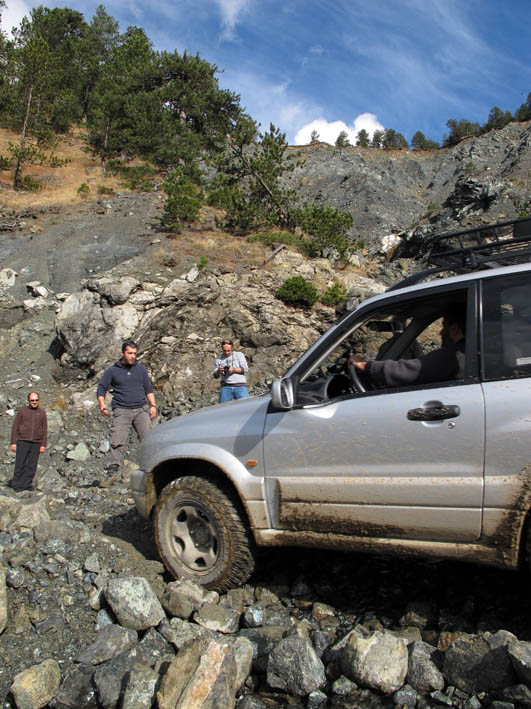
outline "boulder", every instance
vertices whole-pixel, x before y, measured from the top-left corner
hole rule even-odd
[[[157,698],[159,709],[217,709],[221,708],[231,709],[235,706],[236,686],[239,681],[234,649],[231,644],[205,638],[191,641],[183,646],[163,676]]]
[[[367,638],[355,633],[351,634],[342,653],[341,660],[341,665],[343,673],[358,684],[378,690],[386,694],[390,694],[402,687],[408,668],[408,654],[406,642],[402,639],[398,638],[389,631],[384,630],[370,633]]]
[[[508,648],[511,643],[516,640],[515,636],[505,631],[499,631],[493,634],[487,632],[480,635],[469,635],[456,640],[444,654],[443,672],[449,683],[464,691],[472,694],[501,688],[515,683],[516,676]]]
[[[419,692],[430,692],[436,690],[442,690],[444,686],[444,678],[435,661],[441,654],[436,648],[421,641],[412,643],[408,649],[409,653],[407,679],[408,683]]]
[[[135,666],[134,671],[131,672],[128,678],[120,709],[151,709],[154,703],[159,676],[157,672],[148,666]]]
[[[122,626],[134,630],[143,630],[157,625],[166,617],[162,605],[144,577],[120,577],[110,579],[105,589],[105,597]]]
[[[267,681],[270,686],[288,691],[298,696],[305,696],[322,687],[326,681],[323,664],[310,642],[293,634],[278,643],[270,654],[267,669]]]
[[[14,680],[10,688],[11,693],[15,699],[16,705],[19,709],[39,709],[46,706],[51,700],[59,688],[61,679],[61,674],[59,666],[56,660],[52,659],[47,659],[41,663],[31,667],[15,675]]]
[[[515,640],[508,645],[508,653],[513,666],[519,679],[526,684],[531,685],[531,642],[527,641],[517,641]]]
[[[138,641],[137,633],[132,630],[111,624],[104,627],[97,633],[94,642],[82,651],[76,659],[79,663],[97,665],[107,661],[118,655],[126,652],[135,646]]]
[[[223,606],[204,603],[199,610],[194,613],[194,619],[196,623],[209,630],[229,634],[237,632],[239,627],[240,613],[232,609],[221,607]]]

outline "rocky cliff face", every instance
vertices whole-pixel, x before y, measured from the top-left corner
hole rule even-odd
[[[65,351],[61,359],[63,366],[98,374],[119,354],[121,341],[133,337],[141,344],[143,361],[147,363],[156,388],[166,399],[166,406],[180,413],[216,401],[219,384],[212,377],[214,361],[220,350],[219,340],[228,334],[245,353],[250,365],[249,383],[254,393],[267,389],[273,378],[285,371],[336,319],[336,309],[318,304],[312,309],[291,308],[285,305],[273,295],[287,275],[300,275],[326,287],[335,281],[335,275],[328,261],[321,259],[308,261],[299,254],[284,250],[265,268],[251,267],[245,274],[223,273],[216,269],[204,272],[196,267],[176,278],[160,273],[153,281],[143,280],[139,271],[142,260],[127,263],[128,275],[120,275],[121,268],[111,274],[87,279],[82,290],[69,296],[61,306],[56,319],[56,328]],[[354,299],[384,291],[384,286],[363,276],[350,273],[342,277]]]
[[[300,189],[305,199],[328,203],[337,208],[351,213],[354,218],[352,237],[362,239],[371,247],[378,247],[380,239],[390,233],[404,234],[422,225],[429,225],[428,231],[434,233],[465,227],[472,219],[487,223],[518,217],[520,210],[530,211],[531,124],[509,124],[502,130],[467,139],[453,147],[436,151],[383,151],[371,149],[349,148],[337,149],[322,143],[301,148],[302,165],[295,170],[291,179],[293,185]]]

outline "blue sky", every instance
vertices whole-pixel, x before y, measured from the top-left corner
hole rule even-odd
[[[224,71],[218,78],[221,86],[241,95],[241,105],[266,129],[271,121],[285,133],[291,144],[307,143],[314,128],[323,140],[333,143],[341,130],[346,130],[353,144],[359,129],[391,128],[403,134],[409,142],[417,130],[440,143],[450,117],[485,123],[493,105],[514,112],[526,99],[531,90],[530,34],[531,20],[531,0],[112,0],[102,3],[124,31],[130,24],[142,27],[156,49],[198,54]],[[5,32],[40,2],[31,0],[7,0],[1,24]],[[91,0],[43,3],[46,7],[65,6],[79,10],[89,22],[99,2]]]

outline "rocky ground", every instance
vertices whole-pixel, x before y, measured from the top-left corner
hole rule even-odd
[[[391,231],[392,214],[370,217],[378,201],[373,194],[366,224],[376,223],[369,251],[344,271],[333,269],[326,260],[309,261],[286,249],[266,264],[266,250],[214,231],[215,214],[206,210],[203,221],[173,240],[155,231],[160,196],[123,194],[64,209],[37,209],[0,236],[0,381],[0,425],[5,441],[0,458],[0,695],[3,707],[216,708],[417,706],[507,709],[531,705],[531,633],[528,574],[452,563],[302,550],[261,550],[250,583],[220,596],[170,579],[158,558],[150,525],[137,515],[126,483],[136,461],[137,443],[131,436],[122,478],[108,490],[97,487],[108,442],[108,422],[95,412],[95,384],[102,371],[118,354],[121,337],[133,335],[139,339],[143,358],[155,382],[161,420],[216,402],[217,392],[208,375],[221,337],[229,333],[249,356],[251,392],[260,393],[338,316],[334,309],[319,304],[309,311],[284,307],[273,293],[287,275],[301,274],[324,287],[338,279],[346,285],[351,305],[408,270],[408,261],[391,264],[369,258],[380,250],[377,235]],[[11,420],[31,389],[38,389],[48,413],[51,442],[40,459],[36,491],[14,494],[5,484],[12,474],[14,457],[7,448]],[[404,201],[415,191],[425,202],[430,194],[419,192],[419,180],[432,181],[449,220],[468,205],[467,219],[490,192],[478,179],[454,190],[423,156],[421,175],[408,156],[402,165]],[[438,157],[448,174],[473,157],[485,176],[489,160],[505,172],[528,143],[529,126],[508,131],[507,141],[468,143]],[[341,204],[363,184],[370,190],[390,172],[395,157],[377,154],[374,170],[355,152],[336,157],[347,171],[361,170],[359,180],[341,188]],[[327,158],[313,161],[308,190],[340,190],[333,180],[342,178]],[[527,179],[524,175],[509,195],[510,180],[494,190],[492,222],[505,208],[511,218]],[[403,213],[414,220],[426,207],[412,202]],[[201,255],[209,261],[206,269],[196,268]],[[2,223],[14,223],[14,214],[4,213]]]
[[[171,581],[157,557],[150,525],[137,516],[124,479],[107,490],[93,486],[101,471],[101,424],[89,417],[79,445],[80,432],[68,426],[48,457],[43,455],[36,492],[16,495],[6,488],[0,488],[0,543],[6,599],[0,590],[0,617],[8,610],[0,643],[0,691],[5,707],[151,707],[156,695],[159,707],[237,707],[252,709],[271,707],[381,707],[394,705],[428,707],[530,706],[531,622],[529,616],[529,579],[527,575],[452,563],[334,553],[311,550],[262,550],[249,585],[221,595]],[[4,481],[10,471],[5,462],[0,472]],[[135,459],[133,445],[127,458]]]

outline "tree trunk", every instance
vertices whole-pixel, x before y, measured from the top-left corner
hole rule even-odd
[[[105,130],[105,134],[103,148],[101,161],[102,163],[103,174],[105,177],[106,167],[106,152],[108,143],[109,123],[107,123],[106,126]]]
[[[26,93],[24,112],[24,117],[16,164],[14,174],[14,181],[13,186],[15,190],[19,189],[23,186],[21,173],[22,171],[22,165],[24,161],[24,149],[28,122],[30,113],[33,90],[33,85],[30,85]]]

